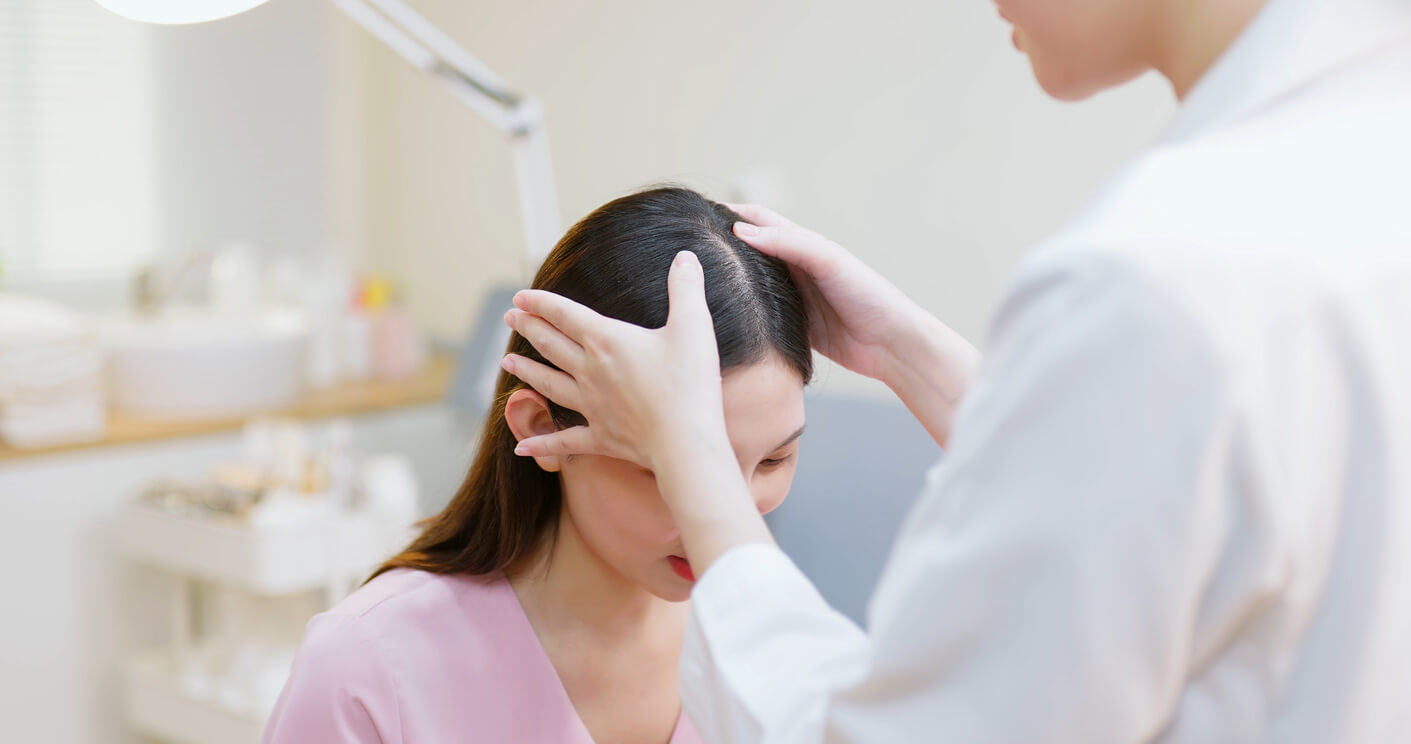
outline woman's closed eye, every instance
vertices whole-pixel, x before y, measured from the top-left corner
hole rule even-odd
[[[771,457],[761,460],[756,467],[766,471],[777,469],[791,462],[799,451],[798,442],[805,428],[801,425],[795,432],[776,446]]]
[[[777,468],[787,463],[793,459],[793,455],[789,454],[772,458],[768,458],[760,461],[759,467],[766,469],[772,469]]]

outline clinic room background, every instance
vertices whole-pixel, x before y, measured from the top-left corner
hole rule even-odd
[[[0,562],[8,566],[0,647],[0,740],[21,742],[252,741],[279,685],[303,620],[406,538],[396,527],[442,506],[464,473],[480,399],[474,349],[494,344],[499,311],[482,311],[497,290],[529,280],[511,150],[500,132],[323,0],[278,0],[216,24],[150,27],[109,14],[89,0],[8,0],[0,5]],[[1074,108],[1043,97],[988,3],[815,0],[709,3],[416,0],[410,4],[460,45],[543,105],[562,226],[608,200],[656,182],[680,182],[721,200],[761,202],[838,240],[963,334],[978,343],[1007,277],[1030,244],[1061,226],[1123,160],[1156,136],[1173,108],[1163,84],[1151,78]],[[820,507],[806,515],[785,507],[771,517],[781,541],[839,608],[859,618],[905,502],[836,525],[837,494],[866,476],[872,446],[903,453],[883,468],[903,485],[879,492],[913,494],[935,452],[925,434],[876,385],[820,360],[799,477],[791,498]],[[332,495],[256,511],[243,495],[256,467],[285,474],[291,491]],[[283,539],[316,522],[321,542]]]

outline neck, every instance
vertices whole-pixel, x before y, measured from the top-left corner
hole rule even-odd
[[[521,603],[537,629],[552,632],[558,631],[585,632],[604,640],[642,638],[644,628],[655,622],[673,608],[672,604],[660,599],[623,577],[604,562],[582,540],[565,509],[554,542],[511,567],[506,573]]]
[[[1156,57],[1152,65],[1170,81],[1178,98],[1184,100],[1191,90],[1237,39],[1265,4],[1267,0],[1180,0],[1164,3],[1156,23],[1160,30]]]

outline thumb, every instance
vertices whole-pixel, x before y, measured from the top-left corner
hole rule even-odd
[[[690,251],[681,251],[677,255],[670,269],[668,280],[669,311],[667,325],[675,325],[679,323],[713,325],[706,298],[703,271],[696,255]]]

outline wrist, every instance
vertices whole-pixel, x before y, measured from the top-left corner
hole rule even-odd
[[[650,440],[646,454],[647,464],[654,472],[666,472],[698,459],[703,455],[710,456],[732,451],[724,420],[723,407],[700,410],[680,409],[673,411],[671,420],[656,429]]]
[[[919,379],[927,379],[931,384],[954,390],[957,398],[977,369],[980,355],[973,345],[929,313],[912,303],[885,350],[879,368],[879,379],[897,392],[911,386]]]
[[[965,339],[933,316],[917,307],[907,319],[882,362],[880,379],[894,392],[943,448],[948,444],[951,420],[979,367],[981,356],[979,351]]]
[[[701,576],[720,555],[747,542],[772,544],[773,540],[752,497],[728,438],[722,434],[702,437],[698,433],[665,442],[659,450],[662,456],[654,470],[660,495],[673,516],[693,569]]]

